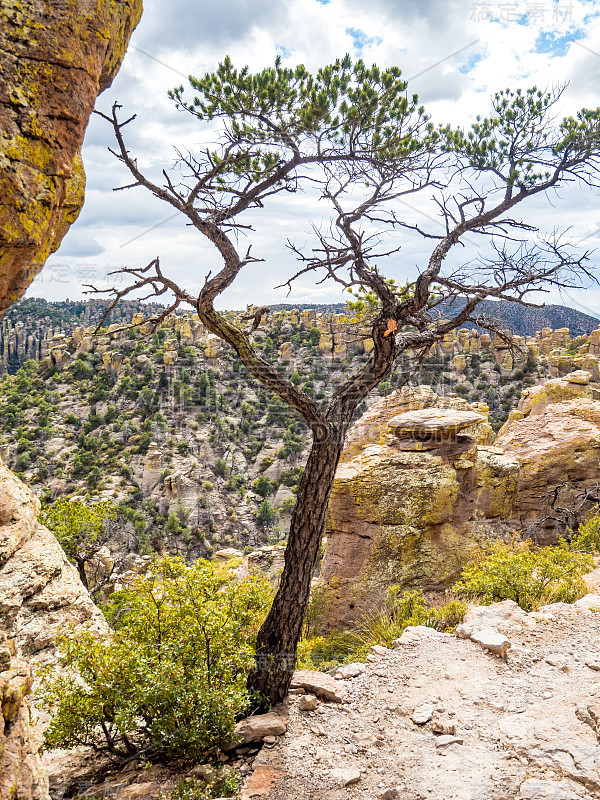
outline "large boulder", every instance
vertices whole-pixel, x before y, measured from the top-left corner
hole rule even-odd
[[[356,433],[347,446],[354,457],[344,459],[338,468],[328,510],[327,543],[321,575],[327,598],[326,625],[335,627],[348,624],[382,602],[389,585],[411,588],[437,589],[446,586],[457,577],[467,552],[481,536],[504,533],[518,486],[519,464],[514,458],[489,445],[478,445],[475,437],[458,432],[466,426],[485,431],[487,415],[467,410],[433,409],[434,393],[418,388],[415,399],[424,395],[428,405],[424,410],[388,416],[388,434],[384,437],[373,421],[377,405],[389,414],[389,397],[374,405],[368,413],[367,425],[383,443],[371,444],[363,438],[363,446],[358,452]],[[403,391],[402,400],[408,401],[408,391]]]
[[[120,66],[131,34],[141,16],[143,0],[84,0],[62,0],[58,2],[7,1],[0,4],[0,50],[2,54],[2,70],[0,74],[0,193],[3,209],[0,226],[0,315],[23,294],[50,254],[55,251],[83,205],[85,178],[80,152],[85,130],[98,94],[110,85]]]
[[[554,404],[579,398],[600,399],[600,391],[597,385],[590,382],[592,376],[590,372],[582,370],[577,370],[560,378],[551,379],[543,383],[523,390],[521,399],[518,405],[518,412],[525,416],[542,414],[547,406]]]
[[[595,487],[600,480],[600,401],[580,396],[576,399],[540,406],[533,405],[528,416],[511,422],[499,435],[495,443],[520,464],[520,485],[514,500],[512,515],[525,526],[545,519],[544,523],[536,525],[536,538],[543,543],[555,543],[558,532],[563,532],[562,526],[554,520],[560,517],[551,508],[555,489],[560,487],[563,494],[558,505],[564,505],[571,494],[574,507],[579,504],[578,494],[585,488]],[[554,386],[556,381],[547,381]]]
[[[429,386],[419,386],[415,387],[404,387],[395,391],[373,404],[347,433],[341,462],[349,460],[361,452],[365,444],[384,444],[389,436],[388,424],[393,417],[415,410],[433,408],[474,412],[483,417],[483,421],[474,423],[464,429],[464,433],[474,436],[479,444],[491,444],[495,436],[488,420],[488,406],[482,403],[471,404],[455,395],[438,396]]]
[[[39,759],[40,736],[33,723],[30,704],[27,696],[32,686],[32,660],[55,660],[55,642],[58,631],[64,626],[86,623],[100,635],[108,635],[108,626],[102,615],[92,602],[75,569],[69,564],[61,547],[51,533],[38,522],[39,503],[30,490],[7,469],[0,460],[0,691],[2,710],[0,717],[0,800],[48,800],[48,788]]]

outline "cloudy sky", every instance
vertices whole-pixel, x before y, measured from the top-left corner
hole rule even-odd
[[[304,64],[312,70],[347,53],[382,66],[398,65],[434,121],[468,126],[478,113],[487,114],[492,93],[506,87],[549,87],[569,83],[560,103],[560,115],[600,104],[600,10],[595,0],[543,0],[539,2],[472,2],[465,0],[221,0],[146,0],[143,19],[135,32],[119,75],[98,101],[97,108],[107,111],[115,100],[124,106],[123,114],[137,113],[137,120],[127,128],[128,146],[146,172],[160,182],[161,169],[173,165],[174,147],[195,149],[205,136],[200,123],[175,109],[166,92],[192,75],[213,71],[227,53],[235,64],[257,70],[271,65],[278,54],[286,65]],[[88,180],[85,206],[79,218],[27,294],[51,299],[80,298],[86,281],[107,287],[107,273],[125,265],[144,266],[158,254],[164,270],[193,293],[209,270],[219,265],[211,249],[167,207],[141,188],[115,193],[111,189],[131,181],[106,148],[112,144],[110,128],[98,117],[93,117],[85,137],[84,156]],[[312,196],[298,194],[284,200],[277,199],[253,219],[256,231],[248,236],[254,254],[265,259],[264,263],[251,266],[224,298],[224,307],[241,308],[252,302],[329,302],[343,299],[334,287],[305,280],[297,285],[292,298],[274,288],[294,270],[294,261],[285,247],[286,238],[311,246],[310,221],[323,222],[323,208]],[[600,247],[600,192],[573,184],[547,199],[533,201],[522,213],[544,231],[556,226],[569,227],[571,238],[585,248]],[[414,275],[431,250],[418,236],[404,235],[400,254],[390,262],[388,272],[399,280]],[[439,230],[435,207],[425,199],[401,208],[408,221],[420,223],[434,233]],[[600,289],[548,298],[600,316]]]

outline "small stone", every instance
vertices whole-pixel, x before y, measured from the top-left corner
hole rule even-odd
[[[576,370],[564,376],[564,380],[568,382],[573,384],[584,385],[588,385],[592,376],[590,372],[585,370]]]
[[[454,735],[456,732],[456,724],[451,720],[447,718],[438,718],[432,720],[430,728],[433,732],[445,735]]]
[[[375,736],[367,734],[358,734],[354,739],[355,743],[358,748],[363,750],[374,746],[378,744],[377,739]]]
[[[352,678],[358,676],[364,672],[364,665],[359,663],[353,663],[339,667],[336,671],[335,677],[339,676],[342,678]]]
[[[369,653],[376,655],[385,655],[390,652],[389,648],[381,645],[373,645],[370,649]]]
[[[414,723],[419,725],[423,725],[428,722],[432,718],[434,711],[434,706],[430,703],[425,703],[414,709],[411,719]]]
[[[299,703],[299,707],[300,711],[314,711],[318,705],[318,701],[316,696],[312,695],[303,695],[300,699]]]
[[[586,660],[585,665],[589,668],[596,671],[600,671],[600,661],[590,660]]]
[[[317,671],[304,669],[294,672],[291,684],[292,688],[296,687],[300,687],[326,700],[341,703],[345,699],[346,693],[344,687],[331,676]]]
[[[359,770],[350,768],[337,768],[330,771],[330,776],[332,780],[344,786],[349,786],[358,783],[361,778],[361,774]]]
[[[233,738],[234,742],[239,745],[262,741],[266,736],[277,736],[283,734],[287,729],[287,723],[284,718],[272,712],[266,714],[253,716],[244,719],[237,723],[234,729]]]
[[[460,737],[452,735],[441,735],[436,739],[435,744],[436,748],[442,748],[448,746],[452,744],[463,744],[463,739]]]
[[[401,797],[401,787],[393,787],[385,790],[380,796],[380,800],[395,800]]]
[[[500,656],[506,660],[508,652],[511,646],[510,641],[503,635],[491,629],[487,629],[473,632],[469,638],[476,642],[482,647]]]

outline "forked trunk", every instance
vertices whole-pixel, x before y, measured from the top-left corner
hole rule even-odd
[[[328,502],[343,444],[343,433],[333,439],[314,441],[299,488],[285,555],[285,564],[274,602],[258,635],[256,650],[256,665],[248,679],[248,687],[255,695],[255,703],[263,710],[283,700],[288,692],[295,664],[297,647],[310,594],[311,582],[325,525]]]

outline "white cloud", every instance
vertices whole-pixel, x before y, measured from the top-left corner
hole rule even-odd
[[[271,64],[279,52],[289,64],[304,62],[311,70],[347,53],[381,65],[398,64],[409,81],[409,92],[417,92],[435,121],[464,125],[488,110],[489,96],[500,88],[537,85],[541,87],[569,83],[561,102],[561,113],[572,113],[581,106],[597,107],[600,81],[600,19],[593,0],[548,0],[542,3],[454,0],[337,0],[323,4],[317,0],[254,0],[222,0],[219,4],[188,0],[149,0],[119,75],[96,105],[106,113],[116,99],[123,105],[123,115],[139,115],[126,129],[128,145],[143,167],[160,182],[161,169],[174,163],[173,145],[194,150],[205,136],[193,117],[176,111],[166,91],[186,81],[184,76],[212,71],[227,52],[237,64],[259,69]],[[95,274],[101,282],[108,268],[129,264],[143,265],[159,254],[166,269],[191,286],[199,286],[206,272],[217,265],[214,254],[182,220],[170,219],[171,209],[141,189],[113,193],[112,188],[131,180],[107,150],[112,143],[110,127],[96,116],[89,124],[84,151],[88,181],[86,206],[61,247],[29,292],[53,298],[81,296],[77,276]],[[293,271],[294,263],[284,244],[287,237],[308,243],[310,233],[309,218],[320,218],[323,209],[309,196],[298,195],[273,202],[261,215],[254,215],[253,251],[266,261],[247,270],[225,298],[229,307],[255,301],[285,301],[285,291],[272,289]],[[561,191],[559,196],[532,204],[531,217],[541,228],[550,228],[557,223],[572,226],[574,238],[588,237],[585,244],[600,245],[597,192],[574,185]],[[408,237],[390,272],[411,273],[429,254],[423,241]],[[334,289],[305,281],[294,296],[298,302],[340,299]],[[600,293],[589,292],[573,298],[589,307],[600,301]],[[49,276],[71,269],[68,285]],[[430,225],[418,210],[407,214]],[[431,205],[426,213],[436,214]]]

